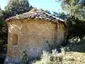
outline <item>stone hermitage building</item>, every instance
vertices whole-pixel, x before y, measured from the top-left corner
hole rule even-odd
[[[45,11],[40,9],[35,9],[35,8],[30,11],[29,12],[14,16],[15,17],[11,17],[7,19],[6,19],[5,23],[6,22],[8,26],[8,44],[7,53],[6,62],[19,62],[20,60],[22,50],[26,50],[29,57],[33,57],[34,58],[39,57],[42,53],[43,50],[47,50],[48,51],[56,47],[57,46],[62,45],[60,44],[64,41],[66,34],[66,24],[64,20],[57,18],[56,17],[51,15],[51,14],[46,13]]]

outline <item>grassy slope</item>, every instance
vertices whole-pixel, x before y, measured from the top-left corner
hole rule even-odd
[[[63,60],[63,64],[85,64],[85,53],[75,52],[66,52],[65,56],[63,57],[64,59]]]
[[[66,62],[63,64],[85,64],[85,40],[83,40],[77,43],[71,43],[66,46],[66,51],[67,51],[64,57],[64,60],[62,61]]]
[[[85,64],[85,41],[81,41],[77,43],[69,43],[66,47],[62,48],[61,49],[62,52],[61,53],[57,53],[53,54],[54,53],[49,53],[43,52],[46,54],[40,59],[42,60],[39,60],[32,64]]]

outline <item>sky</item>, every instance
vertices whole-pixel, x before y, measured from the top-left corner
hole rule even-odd
[[[57,0],[28,0],[31,6],[32,5],[34,7],[39,8],[37,9],[42,9],[51,11],[62,12],[61,5],[60,7],[61,3],[56,1]],[[3,8],[7,5],[8,1],[9,0],[0,0],[0,3],[1,9],[5,9]]]

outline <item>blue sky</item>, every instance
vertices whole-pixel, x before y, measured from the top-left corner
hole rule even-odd
[[[34,7],[38,8],[38,9],[42,8],[43,9],[52,11],[61,12],[62,10],[60,6],[61,3],[60,2],[56,2],[56,0],[29,0],[29,3]],[[1,0],[0,3],[1,8],[4,9],[5,5],[6,6],[8,2],[8,0]]]

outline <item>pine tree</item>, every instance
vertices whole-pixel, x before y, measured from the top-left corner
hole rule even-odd
[[[16,14],[20,14],[26,12],[28,12],[31,8],[32,10],[32,5],[31,7],[28,1],[29,0],[9,0],[8,4],[5,8],[5,10],[6,18],[7,18],[11,16],[15,16]]]
[[[62,6],[63,10],[67,11],[70,15],[71,16],[75,16],[75,18],[77,18],[81,20],[84,20],[85,22],[85,0],[61,0],[62,2]]]

